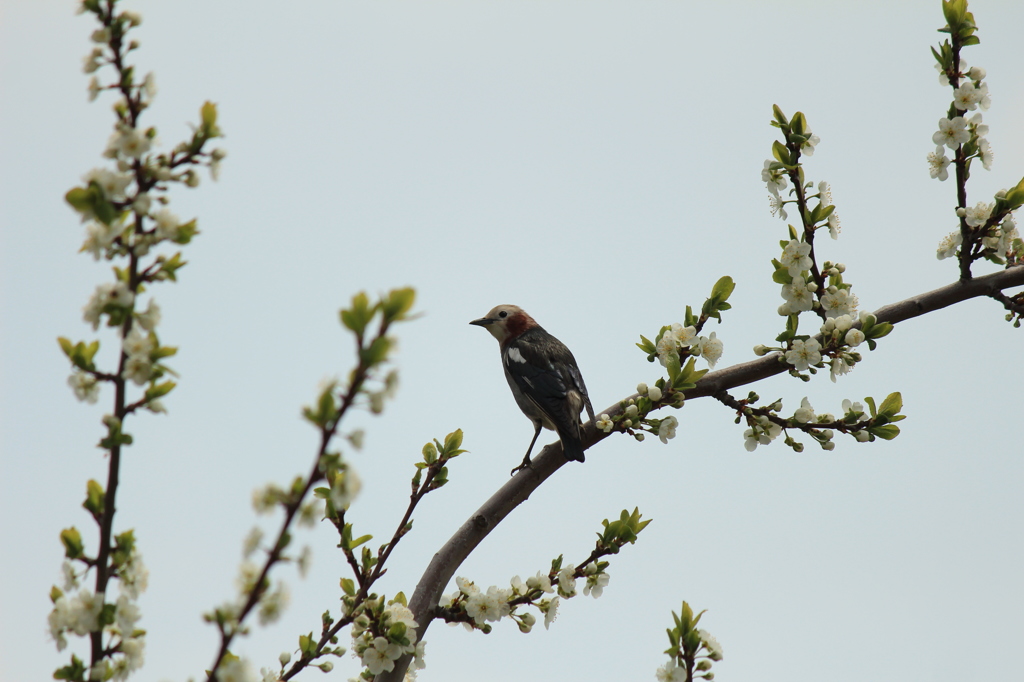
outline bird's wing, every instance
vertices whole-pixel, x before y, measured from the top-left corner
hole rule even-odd
[[[583,382],[571,353],[563,344],[549,335],[524,333],[509,343],[502,354],[503,362],[509,375],[516,383],[520,391],[544,412],[554,424],[564,429],[577,425],[579,409],[574,413],[567,396],[571,390],[586,394],[577,387]]]

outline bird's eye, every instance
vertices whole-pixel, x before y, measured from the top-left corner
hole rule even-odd
[[[508,314],[508,312],[506,311],[502,311],[499,313],[499,317],[502,318],[506,318]]]

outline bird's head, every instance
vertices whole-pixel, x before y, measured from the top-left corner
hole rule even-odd
[[[514,305],[499,305],[489,311],[485,317],[471,321],[470,324],[484,327],[501,343],[518,336],[528,329],[538,326],[535,320],[519,307]]]

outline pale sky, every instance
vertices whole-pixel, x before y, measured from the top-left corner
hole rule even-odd
[[[821,242],[821,257],[844,262],[862,309],[870,310],[955,281],[955,262],[935,260],[935,246],[953,227],[954,185],[930,179],[925,158],[951,92],[939,86],[928,48],[940,40],[941,2],[418,2],[155,0],[125,4],[143,14],[138,69],[155,72],[160,94],[144,118],[168,149],[183,138],[204,100],[218,102],[227,153],[220,182],[171,193],[173,212],[200,222],[178,282],[151,289],[163,310],[161,340],[181,349],[170,365],[182,375],[165,415],[130,420],[116,528],[134,528],[151,575],[140,625],[149,632],[141,682],[198,678],[212,661],[218,639],[199,614],[232,597],[243,537],[254,523],[250,491],[308,470],[316,435],[298,416],[323,378],[346,375],[353,356],[336,314],[355,292],[414,286],[422,318],[399,329],[401,389],[382,417],[356,414],[351,424],[367,428],[367,448],[350,456],[365,485],[349,517],[379,545],[399,522],[422,443],[462,427],[469,453],[452,464],[449,486],[427,497],[379,590],[410,593],[432,554],[508,476],[533,434],[505,385],[494,339],[468,322],[500,303],[519,304],[574,351],[598,413],[660,375],[633,344],[699,306],[722,274],[735,278],[734,309],[710,327],[726,344],[720,367],[753,359],[752,346],[771,342],[783,327],[771,264],[787,226],[769,214],[760,169],[772,151],[771,104],[804,112],[821,142],[806,166],[808,180],[828,180],[844,226],[840,240]],[[605,596],[564,601],[553,627],[523,635],[507,620],[488,636],[433,624],[422,681],[653,680],[680,601],[708,611],[702,623],[725,647],[715,679],[802,682],[1017,679],[1024,604],[1024,468],[1020,446],[1022,330],[1013,330],[994,301],[977,299],[900,325],[852,373],[833,385],[825,372],[808,385],[783,375],[751,387],[765,399],[782,398],[790,414],[805,395],[819,412],[838,412],[841,401],[902,391],[906,418],[895,442],[839,442],[830,454],[811,444],[799,455],[778,442],[749,454],[730,410],[705,399],[686,404],[675,441],[612,437],[559,471],[492,533],[457,573],[485,587],[546,570],[558,554],[577,564],[590,552],[601,521],[635,506],[654,523],[612,560]],[[60,581],[60,529],[76,524],[95,550],[95,528],[80,506],[88,478],[106,479],[99,420],[113,402],[109,390],[94,407],[74,400],[56,337],[93,338],[80,310],[110,269],[78,251],[84,232],[62,195],[101,160],[113,120],[109,96],[88,104],[81,66],[94,25],[68,2],[5,0],[0,7],[0,466],[3,561],[0,565],[0,681],[45,680],[66,661],[45,633],[49,586]],[[967,61],[988,70],[993,171],[975,170],[968,198],[980,202],[1024,176],[1024,2],[973,1],[982,44],[965,52]],[[348,576],[330,527],[325,523],[295,539],[314,548],[314,568],[305,580],[282,567],[293,601],[283,620],[238,643],[235,651],[266,667],[338,606],[338,578]],[[360,670],[347,655],[325,679],[346,680]]]

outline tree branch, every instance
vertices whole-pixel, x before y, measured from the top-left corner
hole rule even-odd
[[[470,517],[434,556],[417,585],[409,605],[418,624],[417,637],[421,641],[434,616],[434,610],[442,595],[445,587],[466,558],[499,523],[549,477],[567,462],[562,453],[561,443],[557,441],[546,446],[533,461],[531,467],[523,470],[507,482]],[[994,273],[959,282],[885,306],[874,313],[880,322],[899,323],[979,296],[990,296],[1007,288],[1024,285],[1024,264]],[[711,396],[720,391],[752,383],[787,371],[788,366],[779,361],[780,353],[773,353],[764,357],[707,374],[698,381],[695,388],[686,392],[686,400]],[[397,661],[393,671],[377,676],[376,682],[401,682],[412,656],[406,655]],[[582,444],[585,450],[612,434],[597,431],[593,423],[586,423]],[[618,402],[603,412],[614,416],[624,410]]]

